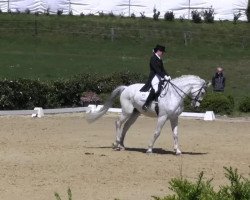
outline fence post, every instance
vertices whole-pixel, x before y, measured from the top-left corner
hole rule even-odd
[[[35,29],[35,35],[39,34],[38,33],[37,26],[37,20],[35,16],[35,25],[34,23]]]
[[[246,39],[243,35],[242,38],[242,40],[241,45],[243,49],[246,47]]]
[[[114,30],[114,28],[111,28],[111,40],[113,43],[115,35]]]
[[[185,31],[184,33],[184,43],[186,47],[187,45],[187,36]]]
[[[184,43],[186,47],[188,45],[188,41],[191,42],[192,36],[191,37],[191,32],[187,31],[189,32],[185,32],[183,33],[184,35]]]

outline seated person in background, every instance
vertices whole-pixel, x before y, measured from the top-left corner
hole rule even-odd
[[[223,92],[225,87],[225,78],[223,73],[223,69],[222,67],[218,67],[216,72],[212,78],[212,81],[213,91],[218,92]]]

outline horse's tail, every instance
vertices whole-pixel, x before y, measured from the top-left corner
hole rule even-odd
[[[95,121],[104,115],[112,105],[115,98],[121,94],[122,92],[127,86],[118,86],[118,87],[114,89],[110,96],[106,101],[101,109],[97,111],[91,112],[90,110],[90,112],[86,114],[86,120],[90,123],[91,123]]]

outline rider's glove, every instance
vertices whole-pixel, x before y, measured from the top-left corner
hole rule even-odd
[[[166,75],[165,74],[164,78],[166,81],[170,81],[171,79],[171,77]]]

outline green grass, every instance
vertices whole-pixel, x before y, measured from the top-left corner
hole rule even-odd
[[[167,53],[164,59],[165,67],[172,77],[180,76],[184,74],[192,74],[197,75],[205,79],[210,80],[217,66],[222,65],[225,69],[225,73],[227,78],[226,85],[226,93],[232,94],[237,100],[250,92],[250,24],[243,22],[235,24],[231,22],[216,22],[213,24],[195,24],[189,21],[181,22],[177,20],[174,22],[167,22],[163,20],[157,21],[150,19],[134,19],[114,17],[109,17],[87,16],[83,17],[77,16],[39,16],[19,14],[20,15],[0,14],[0,22],[1,26],[0,33],[0,78],[26,78],[46,80],[54,80],[60,78],[68,78],[73,75],[88,72],[107,74],[112,72],[129,70],[130,71],[144,74],[148,74],[149,69],[148,64],[152,49],[158,42],[167,46]],[[184,43],[184,33],[192,33],[186,41],[186,46]],[[115,37],[112,42],[111,35],[111,28],[114,28]]]

